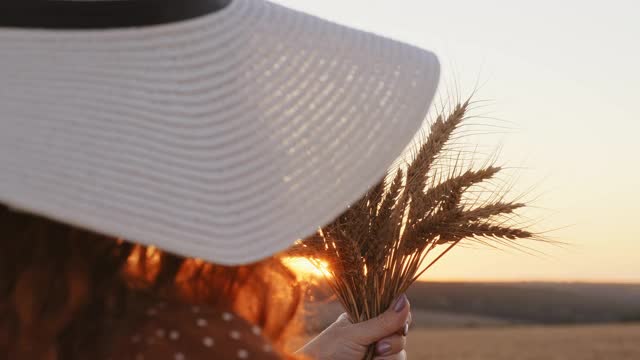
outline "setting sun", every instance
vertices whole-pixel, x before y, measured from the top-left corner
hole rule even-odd
[[[290,268],[300,279],[312,280],[313,279],[323,278],[325,276],[330,276],[329,267],[328,263],[324,261],[318,260],[319,268],[306,258],[302,257],[289,257],[284,260],[284,264]]]

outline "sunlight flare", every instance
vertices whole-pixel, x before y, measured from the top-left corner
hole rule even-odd
[[[318,264],[318,267],[308,259],[303,257],[288,257],[283,260],[284,264],[288,267],[302,280],[312,280],[319,279],[330,276],[329,265],[326,261],[320,260],[316,260],[312,261]]]

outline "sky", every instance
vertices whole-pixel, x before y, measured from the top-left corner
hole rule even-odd
[[[640,92],[640,23],[636,20],[640,5],[634,1],[509,1],[337,0],[276,0],[276,2],[350,26],[380,34],[434,51],[442,63],[441,96],[446,97],[446,90],[467,94],[477,88],[476,100],[487,100],[479,114],[488,117],[483,123],[507,127],[496,133],[479,133],[465,140],[478,143],[488,149],[500,147],[499,163],[510,167],[510,175],[515,182],[514,194],[527,194],[532,206],[524,215],[536,222],[536,229],[547,231],[546,236],[565,245],[526,244],[540,253],[530,253],[509,249],[491,249],[475,245],[456,248],[425,275],[427,280],[640,282],[640,140],[640,108],[637,103]]]

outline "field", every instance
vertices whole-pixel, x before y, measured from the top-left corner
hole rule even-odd
[[[487,327],[477,328],[415,329],[410,332],[408,347],[408,355],[409,359],[428,360],[593,360],[640,360],[640,324],[623,325],[538,326],[511,326],[495,328]]]
[[[560,283],[415,283],[408,293],[412,308],[413,322],[408,341],[408,359],[416,360],[640,360],[640,285]],[[308,334],[316,334],[334,321],[343,310],[340,305],[333,301],[328,290],[319,285],[311,292],[314,300],[307,303],[306,319]]]

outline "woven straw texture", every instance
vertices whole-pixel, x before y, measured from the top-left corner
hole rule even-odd
[[[224,10],[184,22],[140,28],[81,31],[0,29],[0,203],[136,242],[154,245],[173,252],[228,265],[252,262],[274,254],[336,217],[380,178],[421,126],[436,89],[440,69],[436,57],[428,51],[339,25],[262,0],[235,0]]]

